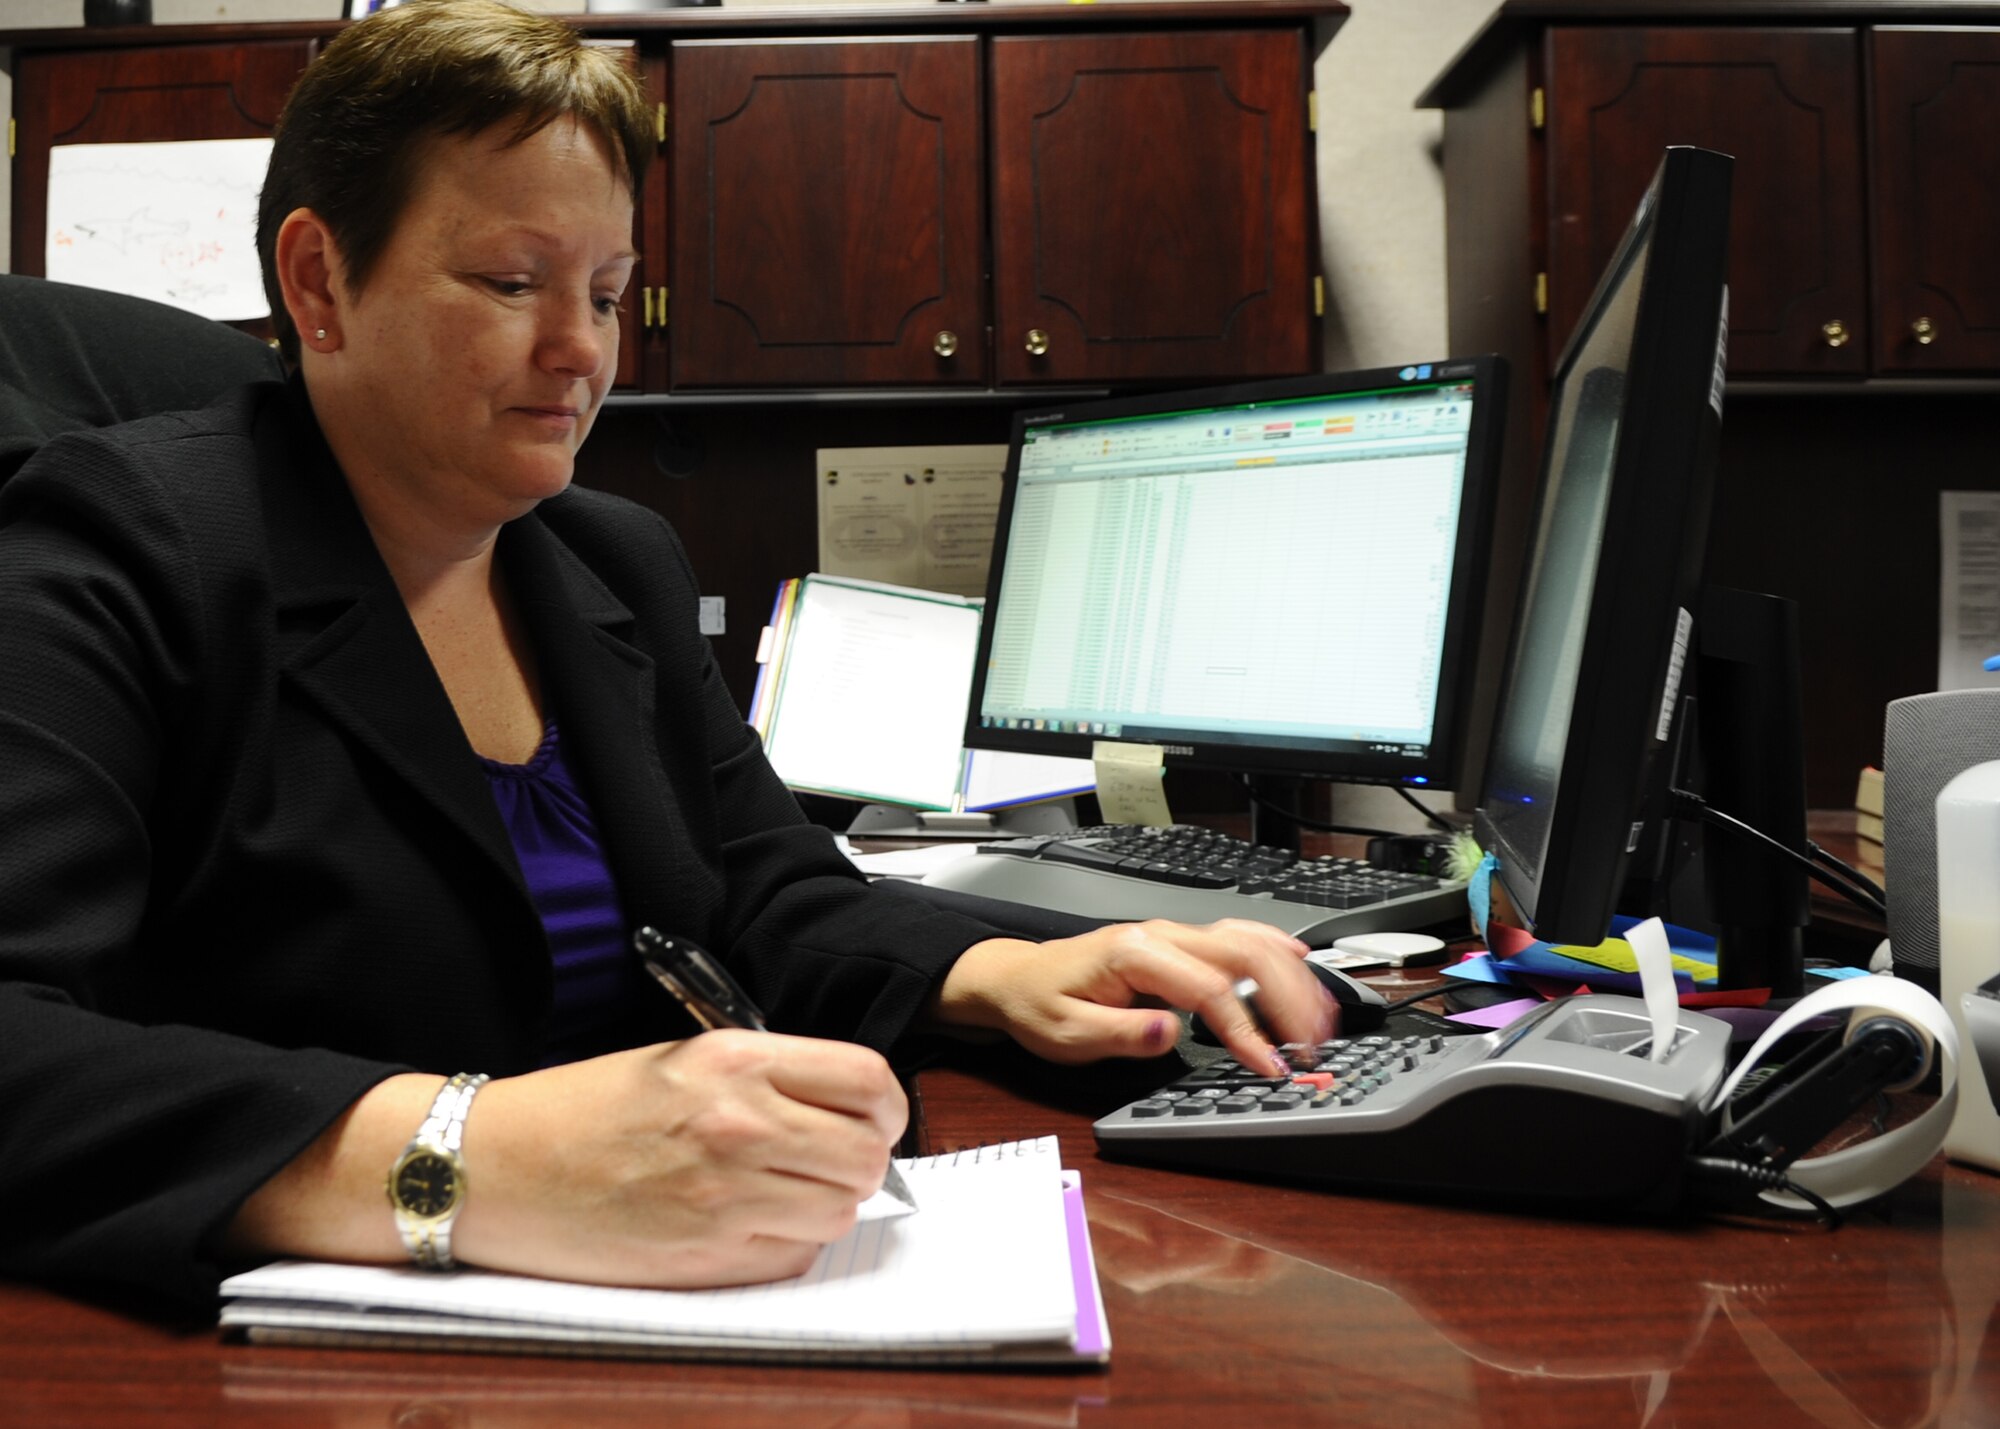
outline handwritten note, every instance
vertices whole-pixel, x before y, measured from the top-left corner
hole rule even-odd
[[[1161,746],[1095,741],[1093,749],[1097,792],[1102,816],[1107,823],[1165,827],[1173,824],[1162,784],[1164,751]]]
[[[54,146],[50,153],[46,276],[52,280],[115,291],[166,303],[218,320],[247,320],[269,316],[255,249],[256,208],[272,144],[268,138]]]

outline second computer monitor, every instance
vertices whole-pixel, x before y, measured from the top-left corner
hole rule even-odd
[[[1456,773],[1477,603],[1483,591],[1506,374],[1499,358],[1482,357],[1079,404],[1016,416],[965,741],[975,747],[1085,756],[1099,739],[1162,746],[1167,763],[1376,783],[1448,786]]]
[[[1531,930],[1550,941],[1591,945],[1605,938],[1629,857],[1650,819],[1660,817],[1684,674],[1690,661],[1720,436],[1726,344],[1731,159],[1705,150],[1673,147],[1667,154],[1555,369],[1535,522],[1476,822],[1480,844],[1497,860],[1499,881]]]

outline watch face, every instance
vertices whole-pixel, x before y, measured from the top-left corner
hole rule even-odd
[[[420,1217],[430,1218],[442,1216],[451,1210],[459,1195],[461,1183],[456,1168],[450,1159],[438,1153],[420,1150],[408,1156],[398,1166],[392,1183],[396,1204],[405,1211]]]

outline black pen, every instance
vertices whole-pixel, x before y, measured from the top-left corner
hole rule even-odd
[[[633,947],[649,972],[707,1029],[737,1028],[762,1032],[768,1029],[760,1011],[719,962],[687,938],[670,938],[650,926],[642,926],[633,935]],[[892,1160],[883,1183],[883,1191],[914,1210],[917,1203]]]

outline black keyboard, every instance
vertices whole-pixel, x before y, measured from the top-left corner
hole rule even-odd
[[[1239,916],[1273,924],[1317,947],[1349,934],[1387,930],[1410,930],[1465,917],[1465,882],[1396,871],[1355,859],[1336,857],[1305,858],[1289,850],[1249,842],[1197,826],[1152,827],[1116,825],[1083,828],[1059,837],[1026,838],[981,845],[977,856],[960,860],[927,876],[927,885],[1096,918],[1122,920],[1158,917],[1198,923]]]

